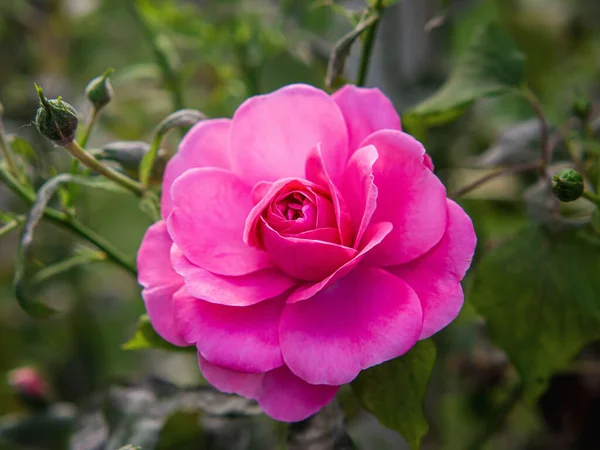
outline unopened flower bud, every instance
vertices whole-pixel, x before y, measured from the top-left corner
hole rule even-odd
[[[33,367],[26,366],[11,371],[8,375],[8,380],[9,384],[24,402],[33,408],[38,409],[49,405],[49,390],[45,380],[38,370]]]
[[[577,200],[584,193],[584,181],[582,175],[577,171],[573,169],[563,169],[554,176],[552,180],[552,192],[561,202],[569,202]]]
[[[583,121],[585,121],[589,119],[592,112],[592,103],[589,98],[581,96],[574,100],[571,106],[571,111],[573,115]]]
[[[74,141],[76,132],[78,125],[78,119],[76,110],[69,104],[65,102],[59,97],[58,99],[48,100],[45,96],[42,89],[36,85],[36,89],[40,99],[40,105],[37,111],[35,122],[38,129],[42,135],[60,146],[64,146]]]
[[[85,90],[86,96],[98,111],[99,110],[106,106],[113,99],[114,91],[109,79],[109,76],[113,73],[114,69],[108,69],[104,74],[90,81]]]

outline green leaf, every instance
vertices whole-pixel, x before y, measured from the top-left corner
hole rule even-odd
[[[467,50],[459,59],[448,80],[436,93],[407,112],[403,118],[408,128],[414,127],[440,125],[451,121],[457,118],[476,100],[483,97],[496,96],[518,87],[522,84],[525,68],[525,58],[508,35],[496,25],[489,24],[482,27],[476,31]]]
[[[546,390],[549,378],[558,370],[564,368],[585,345],[600,338],[600,260],[597,249],[582,240],[573,232],[552,235],[539,228],[532,228],[524,231],[513,240],[498,247],[483,259],[477,270],[470,298],[479,313],[485,317],[491,340],[505,351],[520,374],[523,382],[525,399],[532,404]]]
[[[428,386],[431,373],[436,357],[436,349],[434,343],[430,340],[425,340],[417,343],[413,349],[403,356],[363,371],[351,385],[353,390],[365,408],[376,416],[381,424],[400,433],[413,450],[420,448],[422,438],[428,433],[428,425],[423,412],[423,405]]]
[[[156,448],[158,450],[195,450],[206,447],[206,439],[203,432],[200,421],[200,411],[177,411],[168,417],[161,431]]]
[[[148,316],[144,314],[139,318],[136,332],[132,339],[123,345],[122,348],[126,350],[158,349],[174,351],[196,352],[195,347],[179,347],[169,343],[157,334],[152,325]]]

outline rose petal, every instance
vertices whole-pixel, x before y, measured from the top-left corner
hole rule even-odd
[[[476,237],[470,217],[454,202],[448,199],[448,219],[446,231],[442,239],[436,246],[423,256],[404,265],[386,268],[391,272],[406,281],[418,295],[423,309],[423,328],[420,339],[428,338],[446,326],[456,318],[462,306],[464,297],[460,283],[471,263],[476,244]]]
[[[243,396],[250,399],[256,399],[261,388],[264,374],[260,373],[247,373],[237,372],[223,368],[209,362],[198,353],[199,366],[202,373],[206,380],[222,392],[236,394]]]
[[[182,339],[175,325],[172,310],[172,295],[183,285],[183,280],[171,267],[169,253],[172,241],[167,232],[165,222],[161,221],[150,226],[143,239],[137,256],[138,274],[138,281],[145,289],[141,292],[143,297],[149,317],[154,328],[161,337],[175,345],[183,346],[187,344]]]
[[[182,337],[189,343],[196,345],[200,354],[213,364],[236,371],[251,373],[264,372],[281,366],[283,362],[279,346],[278,327],[284,300],[279,298],[264,301],[256,305],[244,307],[235,307],[219,305],[201,300],[190,296],[183,287],[173,297],[175,316]]]
[[[442,183],[423,163],[425,150],[420,143],[410,136],[402,132],[385,130],[374,133],[363,142],[362,146],[375,145],[379,156],[373,167],[376,185],[378,189],[377,208],[372,217],[372,222],[389,221],[394,225],[394,229],[381,244],[368,255],[366,260],[370,265],[385,266],[402,264],[414,259],[431,249],[441,238],[444,233],[446,224],[446,191]]]
[[[320,186],[325,189],[330,193],[334,207],[334,211],[337,225],[340,235],[340,241],[343,245],[352,246],[352,237],[353,228],[352,219],[347,206],[338,188],[334,182],[325,166],[320,145],[316,145],[308,154],[305,166],[306,179],[315,184]]]
[[[260,230],[265,248],[274,264],[284,272],[293,277],[304,280],[320,281],[330,275],[357,255],[357,250],[331,242],[287,236],[283,236],[271,228],[262,218]]]
[[[172,268],[170,262],[170,250],[173,242],[168,233],[165,220],[156,223],[149,227],[143,238],[137,255],[138,283],[144,287],[149,287],[165,285],[177,283],[182,284],[182,279]]]
[[[163,179],[161,205],[162,217],[166,219],[172,210],[171,186],[176,179],[187,170],[192,168],[209,167],[216,167],[226,169],[230,168],[228,145],[228,141],[231,119],[214,119],[202,121],[189,130],[181,142],[177,153],[171,158],[166,167]]]
[[[292,373],[285,365],[281,367],[266,373],[263,380],[261,391],[257,399],[260,406],[266,414],[277,420],[287,422],[295,422],[303,420],[316,413],[333,399],[340,386],[317,385],[309,384]]]
[[[419,298],[406,282],[382,269],[360,265],[350,274],[318,293],[309,300],[286,305],[281,317],[280,332],[280,343],[285,363],[295,375],[312,384],[340,385],[351,382],[362,370],[402,355],[413,347],[421,333],[422,313]]]
[[[174,268],[184,279],[187,292],[192,296],[209,302],[229,306],[249,306],[270,298],[276,297],[297,284],[297,281],[291,278],[276,268],[263,270],[240,276],[225,276],[214,274],[195,265],[185,257],[179,248],[174,243],[171,252],[171,260]]]
[[[214,273],[233,276],[242,275],[272,266],[266,253],[244,244],[243,237],[246,218],[252,208],[251,189],[235,175],[221,169],[203,168],[189,170],[175,181],[171,190],[174,208],[167,221],[169,233],[175,242],[187,258],[199,267]]]
[[[345,172],[340,184],[340,189],[348,207],[353,223],[354,248],[358,247],[362,240],[365,231],[370,222],[377,205],[378,188],[374,183],[373,166],[379,157],[375,146],[367,146],[356,151],[351,157],[349,161]]]
[[[142,294],[147,312],[153,327],[158,334],[167,341],[178,346],[185,346],[190,345],[181,336],[174,317],[173,303],[173,297],[176,291],[182,287],[182,282],[169,285],[143,289]]]
[[[264,412],[273,418],[280,421],[291,422],[301,421],[316,413],[333,399],[340,386],[310,385],[294,375],[287,367],[283,366],[263,374],[249,374],[228,370],[210,363],[199,355],[199,366],[205,378],[214,386],[221,391],[229,393],[235,393],[251,399],[256,399]]]
[[[348,148],[346,126],[341,112],[335,102],[324,92],[311,86],[298,84],[284,87],[270,94],[252,97],[239,107],[234,115],[230,138],[230,152],[233,171],[252,184],[262,181],[272,181],[288,177],[304,178],[304,166],[307,154],[317,143],[321,144],[326,165],[332,174],[339,174],[345,165],[348,155]]]
[[[305,283],[297,288],[288,298],[287,303],[293,303],[311,298],[317,293],[348,274],[362,261],[365,255],[382,242],[385,237],[390,233],[393,228],[392,224],[388,222],[381,222],[383,223],[373,224],[368,227],[363,238],[364,246],[355,258],[348,262],[326,278],[318,283]]]
[[[335,93],[332,97],[341,109],[345,119],[348,130],[350,152],[354,152],[359,148],[362,141],[369,135],[376,131],[383,129],[401,130],[401,124],[400,119],[392,103],[379,89],[373,88],[361,88],[351,85],[346,85]]]

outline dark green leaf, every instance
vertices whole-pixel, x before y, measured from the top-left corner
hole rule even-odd
[[[197,410],[193,412],[179,411],[172,414],[166,421],[161,431],[157,445],[156,450],[195,450],[207,446],[203,442],[204,436],[200,421],[200,414]]]
[[[142,315],[139,319],[136,332],[132,339],[123,345],[122,348],[126,350],[157,349],[176,351],[196,352],[195,347],[178,347],[167,342],[158,335],[152,326],[149,317],[146,315]]]
[[[479,98],[499,95],[520,86],[523,80],[525,65],[525,58],[508,35],[496,25],[488,24],[479,29],[475,33],[467,50],[458,61],[448,80],[435,94],[407,112],[403,118],[408,128],[417,127],[439,125],[452,121],[461,115],[466,108]]]
[[[484,258],[477,271],[470,297],[474,305],[487,321],[490,337],[495,344],[505,351],[522,377],[525,399],[532,403],[545,391],[549,379],[555,371],[565,367],[586,344],[600,337],[600,264],[597,248],[579,239],[573,231],[552,235],[539,228],[532,228],[523,232],[513,240],[497,248]]]
[[[423,405],[428,386],[431,373],[436,357],[436,348],[431,340],[425,340],[417,343],[413,349],[403,356],[363,371],[351,385],[353,390],[365,408],[376,416],[381,424],[400,433],[405,439],[413,450],[420,448],[422,438],[428,433],[428,425],[423,412]]]

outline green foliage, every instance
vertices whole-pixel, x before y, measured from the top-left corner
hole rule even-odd
[[[450,76],[443,86],[433,95],[405,113],[403,117],[405,123],[408,127],[423,128],[444,124],[457,118],[464,112],[466,108],[479,98],[499,95],[519,87],[523,81],[525,65],[525,57],[517,48],[506,32],[496,25],[484,25],[476,31],[467,50],[459,59]]]
[[[600,337],[600,303],[597,296],[600,291],[600,260],[597,247],[581,240],[574,234],[551,234],[539,228],[532,228],[524,231],[515,238],[486,255],[477,270],[470,298],[476,308],[486,319],[490,337],[508,356],[517,369],[522,379],[525,398],[532,403],[546,390],[549,378],[558,370],[565,368],[584,346]]]
[[[159,349],[173,351],[196,352],[195,347],[179,347],[169,343],[160,337],[153,328],[149,318],[145,313],[139,318],[136,333],[127,343],[123,344],[122,348],[126,350]]]
[[[419,342],[405,355],[366,370],[360,373],[356,380],[352,382],[352,388],[366,409],[375,415],[383,425],[399,432],[406,440],[413,450],[420,448],[422,439],[427,433],[429,428],[423,412],[423,405],[427,391],[430,377],[436,357],[436,348],[431,339]]]
[[[168,417],[162,429],[156,446],[156,450],[196,450],[207,445],[203,443],[204,435],[200,421],[200,414],[196,411],[191,412],[179,411]]]

